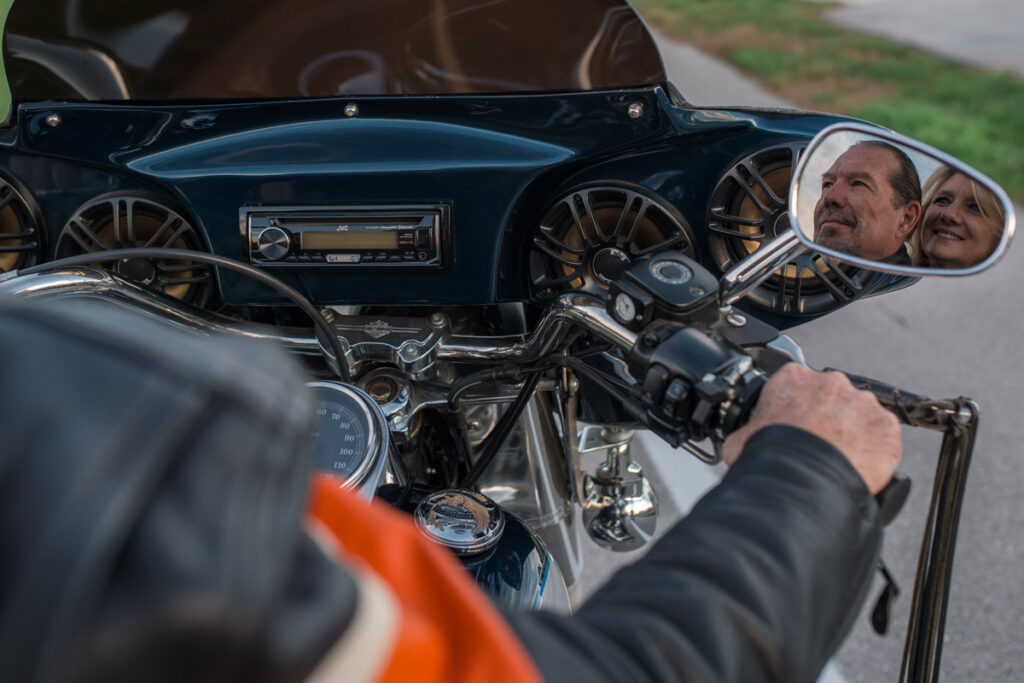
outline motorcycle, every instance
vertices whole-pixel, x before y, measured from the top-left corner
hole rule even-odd
[[[814,112],[690,106],[669,82],[646,26],[623,0],[592,0],[540,9],[523,2],[226,2],[164,1],[138,8],[134,2],[15,2],[5,24],[5,62],[13,103],[0,136],[0,292],[48,305],[115,305],[203,334],[226,333],[283,345],[306,363],[316,401],[312,439],[320,468],[345,486],[410,512],[426,535],[452,550],[500,605],[567,610],[576,602],[587,537],[610,551],[635,550],[650,540],[658,520],[658,499],[631,446],[635,430],[648,430],[710,465],[720,461],[723,438],[747,420],[768,375],[803,354],[783,331],[858,300],[908,286],[924,275],[967,276],[992,266],[1007,249],[1015,228],[1014,206],[996,183],[937,150],[866,123]],[[979,411],[969,399],[930,399],[866,378],[852,378],[907,424],[945,432],[915,586],[901,679],[936,680],[959,514]],[[846,154],[864,144],[893,146],[908,159],[918,180],[964,178],[998,224],[992,240],[934,230],[925,241],[926,216],[892,248],[841,239],[844,228],[820,217],[833,189],[869,167],[840,172]],[[908,494],[908,480],[899,477],[880,497],[884,516],[894,516]],[[873,620],[884,631],[895,586],[890,578]],[[979,252],[955,259],[943,253],[977,242]],[[583,471],[584,456],[602,460],[593,472]]]

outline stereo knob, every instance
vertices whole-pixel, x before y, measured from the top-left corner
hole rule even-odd
[[[271,227],[262,231],[258,237],[257,246],[258,250],[262,256],[268,260],[279,260],[285,257],[290,249],[291,243],[291,238],[288,232],[281,228],[277,227]]]

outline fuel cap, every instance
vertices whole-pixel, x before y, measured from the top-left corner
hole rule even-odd
[[[417,527],[430,539],[449,548],[459,555],[472,555],[489,549],[500,539],[505,523],[503,511],[491,500],[478,492],[467,490],[442,490],[429,495],[420,502],[414,513]]]

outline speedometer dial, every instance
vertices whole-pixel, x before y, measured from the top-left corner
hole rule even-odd
[[[337,480],[343,488],[360,487],[373,494],[385,467],[389,436],[385,419],[375,401],[356,387],[332,381],[321,381],[307,384],[315,394],[315,411],[312,435],[315,451],[315,463],[318,471]]]
[[[358,470],[367,450],[368,430],[364,418],[353,411],[351,406],[330,400],[320,400],[316,408],[317,426],[313,434],[318,459],[317,466],[320,470],[345,480]]]

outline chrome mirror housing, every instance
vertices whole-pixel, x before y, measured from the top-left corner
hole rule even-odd
[[[1006,192],[992,180],[958,160],[927,145],[877,127],[855,123],[843,123],[827,127],[814,138],[796,168],[789,197],[789,215],[798,239],[811,250],[848,264],[901,275],[972,275],[993,266],[1007,249],[1016,227],[1015,209]]]

